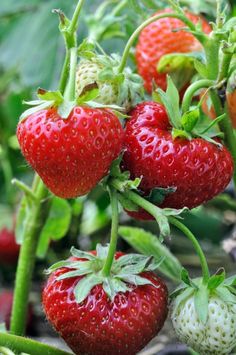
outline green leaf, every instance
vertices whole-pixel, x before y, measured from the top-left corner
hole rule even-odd
[[[195,291],[194,298],[194,303],[196,312],[200,321],[204,324],[206,324],[208,316],[208,309],[209,295],[209,291],[205,285],[201,285],[197,291]]]
[[[155,288],[155,284],[153,284],[150,280],[138,275],[121,275],[123,276],[118,275],[122,280],[128,283],[132,284],[136,286],[147,285],[153,285]]]
[[[64,99],[60,91],[47,91],[43,89],[38,89],[37,95],[40,100],[47,101],[53,101],[55,105],[55,106],[59,106],[63,101]]]
[[[79,46],[78,49],[78,56],[81,57],[88,59],[92,59],[95,55],[95,44],[91,42],[89,42],[89,39],[85,38]]]
[[[92,262],[90,261],[86,261],[75,264],[71,267],[78,267],[78,269],[70,271],[67,272],[63,274],[58,277],[57,278],[58,281],[62,280],[67,278],[78,277],[89,274],[93,272],[92,265],[91,266]]]
[[[63,41],[58,30],[58,18],[50,11],[55,7],[63,9],[70,16],[73,10],[73,6],[76,2],[73,0],[69,2],[62,0],[50,0],[46,1],[38,0],[26,1],[18,0],[17,3],[12,0],[1,0],[0,13],[8,8],[7,12],[15,14],[3,22],[9,23],[9,29],[1,39],[0,50],[1,54],[0,65],[5,71],[16,67],[23,87],[37,87],[41,85],[44,87],[54,87],[58,79],[58,70],[61,66],[64,58]],[[17,15],[17,9],[21,8],[22,10]]]
[[[175,71],[181,68],[187,69],[190,68],[194,69],[194,60],[197,59],[202,59],[202,53],[200,52],[193,52],[189,53],[181,53],[167,54],[161,57],[160,61],[158,63],[158,67],[157,65],[158,72],[163,73],[169,73],[173,71]]]
[[[89,101],[91,101],[95,99],[99,96],[99,91],[98,87],[96,83],[89,85],[83,89],[83,93],[77,99],[77,104],[80,105]]]
[[[192,136],[186,131],[181,129],[182,130],[178,129],[175,129],[175,127],[172,131],[172,137],[173,139],[180,138],[184,139],[191,140]]]
[[[25,120],[26,118],[32,114],[33,114],[41,110],[43,110],[50,107],[54,106],[54,101],[39,101],[39,102],[38,106],[35,106],[29,109],[28,109],[22,113],[19,119],[21,121]]]
[[[166,94],[163,90],[159,89],[157,90],[166,109],[171,123],[172,123],[173,127],[181,129],[181,117],[179,103],[180,100],[178,91],[172,80],[169,75],[168,77],[167,75],[167,87]]]
[[[136,212],[139,211],[140,208],[135,204],[131,201],[123,196],[122,194],[118,194],[118,197],[119,201],[124,209],[128,211],[132,211]]]
[[[178,260],[175,257],[167,248],[167,247],[160,243],[157,237],[150,233],[142,229],[138,228],[131,227],[127,227],[121,226],[118,232],[122,237],[127,242],[135,249],[139,252],[145,255],[150,256],[154,256],[155,260],[159,261],[161,257],[165,257],[163,261],[159,266],[159,270],[166,276],[172,280],[178,282],[180,281],[180,278],[182,267]]]
[[[184,268],[182,268],[181,275],[181,280],[187,285],[193,288],[197,288],[197,287],[191,279],[190,279],[188,271]]]
[[[208,288],[210,291],[215,289],[221,284],[224,282],[226,274],[225,275],[225,271],[223,268],[220,273],[216,273],[216,274],[211,276],[208,282]]]
[[[231,303],[236,304],[236,296],[232,293],[230,291],[228,288],[228,287],[223,286],[219,286],[215,291],[215,292],[221,299],[223,301],[227,303]]]
[[[53,197],[52,204],[50,210],[49,215],[40,234],[38,247],[37,252],[37,256],[42,259],[46,254],[50,241],[52,240],[56,241],[62,239],[66,234],[69,228],[71,219],[71,208],[69,204],[66,200],[57,197]]]
[[[199,108],[196,108],[194,109],[184,113],[183,117],[182,115],[181,123],[185,131],[190,132],[192,132],[193,129],[196,125],[198,121],[200,114]]]
[[[225,285],[232,286],[236,286],[236,276],[234,275],[230,276],[232,277],[227,278],[224,282]]]
[[[145,196],[146,199],[151,202],[157,205],[161,204],[165,199],[165,197],[172,193],[173,193],[176,191],[176,187],[161,188],[159,187],[151,190],[150,194],[147,196]]]
[[[103,260],[105,260],[108,254],[109,246],[109,244],[108,244],[104,246],[99,243],[96,246],[97,258]]]
[[[190,287],[182,289],[180,295],[178,291],[177,295],[176,299],[174,301],[173,305],[173,309],[172,314],[175,314],[180,305],[188,299],[194,294],[194,289]],[[177,289],[178,290],[179,292],[179,289]]]
[[[85,300],[88,295],[94,286],[99,285],[97,284],[102,284],[103,281],[103,277],[96,274],[91,274],[81,279],[77,284],[74,289],[74,293],[77,303],[80,303]]]
[[[91,253],[76,249],[77,248],[72,247],[71,249],[71,253],[74,257],[83,259],[94,260],[96,259],[96,256],[92,254]]]

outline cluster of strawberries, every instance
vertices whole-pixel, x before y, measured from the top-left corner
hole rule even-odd
[[[156,188],[173,188],[158,207],[180,209],[184,207],[193,208],[211,199],[225,189],[233,176],[233,161],[230,153],[218,138],[211,141],[193,135],[188,139],[182,136],[178,136],[167,107],[154,101],[144,101],[133,106],[123,127],[115,112],[108,108],[78,104],[73,107],[67,118],[62,118],[55,104],[29,115],[20,121],[17,131],[17,135],[23,155],[52,193],[63,198],[73,198],[87,194],[108,174],[111,164],[119,155],[123,154],[121,166],[124,171],[129,170],[131,179],[140,178],[139,192],[144,196],[148,196]],[[162,327],[168,312],[167,290],[165,285],[153,272],[149,261],[142,259],[130,262],[117,252],[112,270],[113,280],[101,278],[100,283],[92,275],[98,272],[104,263],[104,253],[99,246],[96,253],[85,253],[74,251],[73,257],[53,269],[43,293],[43,304],[47,317],[76,354],[135,354],[143,348]],[[154,81],[157,86],[165,90],[167,86],[166,74],[157,72],[157,65],[162,56],[169,53],[198,51],[202,47],[191,33],[182,30],[177,32],[171,31],[184,26],[178,19],[166,18],[154,22],[145,28],[140,35],[136,50],[138,72],[142,76],[146,90],[150,92]],[[176,305],[173,322],[179,336],[196,350],[217,354],[227,354],[236,343],[232,337],[233,331],[223,337],[218,333],[213,344],[210,340],[213,330],[209,328],[203,341],[196,334],[189,327],[195,317],[193,307],[193,290],[181,302],[181,311]],[[104,66],[96,57],[89,60],[82,60],[77,72],[77,94],[84,93],[89,85],[98,87],[99,93],[96,101],[107,105],[118,105],[119,88],[114,84],[101,79],[100,73]],[[235,316],[226,317],[233,310],[233,306],[223,307],[215,294],[210,303],[212,317],[220,311],[224,313],[224,321],[233,323]],[[134,218],[145,219],[153,218],[145,210],[129,212]],[[188,13],[186,15],[196,24],[199,20],[199,16]],[[210,26],[201,18],[205,33],[210,33]],[[185,311],[185,321],[180,324]]]

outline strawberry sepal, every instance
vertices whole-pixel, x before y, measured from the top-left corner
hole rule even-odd
[[[74,293],[77,303],[81,303],[89,294],[92,288],[97,285],[102,284],[104,290],[110,299],[113,301],[117,293],[131,291],[135,287],[142,285],[151,285],[156,286],[148,279],[141,274],[144,272],[153,271],[157,269],[164,259],[162,256],[157,262],[153,257],[136,254],[123,255],[113,261],[110,277],[104,276],[102,272],[108,253],[109,245],[103,246],[98,244],[96,248],[96,254],[89,253],[72,248],[71,253],[74,258],[67,260],[58,262],[50,267],[46,272],[49,274],[61,268],[65,268],[69,270],[57,277],[57,282],[68,278],[79,277],[83,276],[76,285],[74,289]]]

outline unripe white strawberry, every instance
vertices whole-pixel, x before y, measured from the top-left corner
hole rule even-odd
[[[76,76],[76,93],[78,97],[83,95],[86,91],[90,91],[94,87],[98,88],[99,92],[98,96],[93,100],[102,105],[109,106],[113,105],[118,106],[123,109],[124,112],[128,112],[133,107],[143,98],[144,91],[142,78],[133,72],[128,66],[121,72],[119,71],[120,57],[114,54],[110,56],[92,54],[91,57],[82,59],[78,66]]]
[[[181,294],[175,299],[172,305],[172,312],[171,316],[174,329],[179,339],[200,354],[215,354],[229,354],[236,345],[236,303],[226,302],[215,293],[209,295],[208,304],[208,313],[206,322],[201,321],[196,310],[196,301],[193,293],[179,303]]]
[[[84,89],[90,85],[95,84],[98,86],[99,91],[99,95],[96,99],[96,101],[104,105],[113,105],[117,104],[118,98],[118,84],[114,82],[106,82],[99,80],[99,74],[103,68],[102,64],[95,60],[82,59],[77,68],[76,79],[76,92],[78,97],[83,93]]]

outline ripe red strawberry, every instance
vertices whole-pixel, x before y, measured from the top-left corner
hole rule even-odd
[[[13,231],[8,229],[5,227],[0,230],[0,264],[14,265],[17,262],[19,253],[20,247],[16,242],[15,239],[15,235]]]
[[[80,287],[80,283],[84,281],[85,276],[78,276],[84,274],[89,262],[87,258],[70,258],[67,263],[73,260],[75,266],[67,264],[67,267],[60,267],[52,273],[43,291],[43,305],[47,318],[74,352],[76,354],[86,354],[90,355],[107,354],[114,355],[119,354],[130,355],[134,355],[139,351],[156,335],[163,325],[167,315],[167,290],[165,284],[152,272],[148,271],[132,277],[138,282],[137,278],[147,279],[138,285],[125,284],[129,289],[128,291],[124,289],[125,282],[119,284],[120,292],[117,292],[113,300],[109,298],[107,294],[104,290],[104,284],[109,285],[110,279],[105,278],[95,285],[91,283],[91,287],[87,289],[87,295],[81,303],[77,303],[74,295],[78,292],[84,292]],[[100,259],[93,261],[89,261],[97,264],[93,264],[94,271],[87,276],[90,280],[96,275],[101,278],[99,271],[104,262],[104,259]],[[116,253],[115,260],[113,266],[113,273],[117,268],[116,262],[123,257],[128,258],[131,256],[120,253]],[[65,273],[75,269],[79,273],[74,277],[59,279]],[[116,283],[120,282],[117,274]],[[85,284],[81,284],[81,288],[85,288]],[[145,256],[140,256],[144,261]],[[127,270],[127,264],[123,263]],[[88,253],[90,258],[92,253]]]
[[[0,293],[0,323],[5,323],[7,329],[9,329],[10,323],[11,313],[13,301],[13,292],[10,290],[5,290]],[[29,328],[30,327],[33,315],[33,311],[32,304],[29,304],[29,307],[27,317],[27,328]]]
[[[166,91],[166,73],[158,73],[157,68],[158,63],[162,56],[167,54],[192,52],[201,51],[201,45],[191,33],[184,31],[173,32],[172,31],[186,26],[179,20],[174,18],[164,18],[152,23],[143,29],[140,35],[136,49],[136,60],[139,74],[143,77],[145,89],[150,93],[152,90],[152,86],[153,80],[156,84],[156,85]],[[189,12],[185,14],[192,22],[197,23],[200,19],[205,33],[209,33],[211,29],[210,25],[203,18]],[[169,9],[158,11],[156,14],[161,14],[164,12],[170,12],[172,11]]]
[[[190,140],[179,138],[173,139],[167,115],[163,106],[154,102],[144,102],[136,106],[130,114],[131,116],[126,126],[124,162],[124,168],[130,171],[132,178],[137,177],[142,177],[140,188],[145,194],[149,194],[152,189],[160,187],[164,188],[171,187],[176,188],[175,192],[169,194],[161,205],[161,207],[168,207],[180,209],[184,207],[193,208],[209,200],[224,190],[230,181],[233,173],[233,165],[232,158],[228,150],[224,146],[220,147],[201,138],[194,138]],[[149,219],[152,217],[143,211],[130,213],[137,218],[145,218]]]
[[[52,109],[42,110],[30,115],[19,123],[17,131],[17,135],[24,157],[32,167],[40,176],[47,187],[56,195],[63,198],[72,198],[86,194],[108,173],[111,163],[119,154],[122,148],[123,134],[123,129],[118,119],[110,110],[104,109],[97,109],[86,107],[78,106],[74,108],[66,119],[61,118],[56,109]]]

